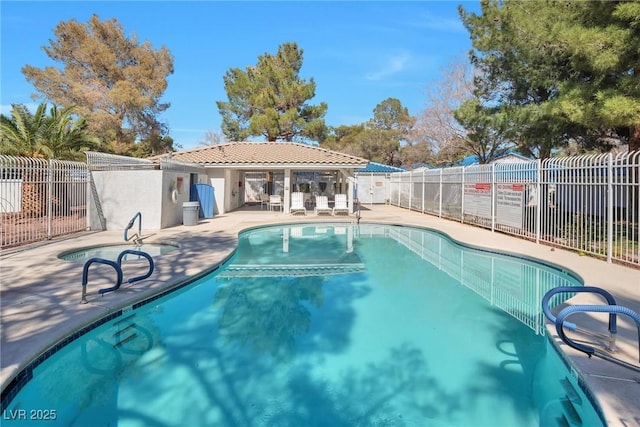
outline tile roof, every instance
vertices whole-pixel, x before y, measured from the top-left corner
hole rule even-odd
[[[294,166],[298,165],[313,166],[328,166],[363,167],[368,164],[368,160],[359,157],[341,153],[310,145],[288,142],[231,142],[188,150],[150,158],[156,160],[169,157],[173,160],[201,164],[205,166],[262,166],[266,165],[277,166]]]
[[[404,172],[405,170],[401,168],[396,167],[382,164],[374,162],[370,162],[365,168],[357,169],[356,172],[361,173],[385,173],[400,172]]]

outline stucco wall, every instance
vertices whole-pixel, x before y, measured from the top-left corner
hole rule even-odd
[[[209,184],[213,186],[214,188],[215,205],[214,210],[215,210],[214,215],[224,214],[229,209],[225,209],[225,200],[228,200],[228,197],[225,197],[225,170],[215,170],[209,171]]]
[[[162,188],[161,192],[162,201],[160,206],[161,214],[160,224],[161,228],[165,228],[182,224],[183,222],[183,210],[182,203],[189,202],[190,190],[189,185],[190,173],[171,171],[163,171],[162,180]],[[175,189],[175,201],[173,201],[173,193]]]
[[[103,214],[106,219],[106,230],[123,230],[138,211],[142,214],[142,230],[154,230],[182,224],[183,214],[182,203],[189,201],[189,174],[174,171],[152,170],[119,170],[115,171],[92,171],[96,189],[96,194],[99,199]],[[101,226],[94,201],[89,204],[91,229],[100,230]],[[182,178],[182,191],[176,192],[176,203],[172,199],[172,194],[177,185],[179,176]],[[137,231],[138,226],[136,221],[135,227]]]

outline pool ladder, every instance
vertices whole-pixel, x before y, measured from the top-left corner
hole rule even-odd
[[[150,277],[154,270],[154,263],[152,257],[147,253],[139,250],[127,249],[118,254],[117,261],[114,261],[101,258],[91,258],[85,262],[83,269],[82,282],[82,292],[81,303],[85,304],[88,303],[87,297],[87,288],[89,267],[93,264],[104,264],[113,267],[116,273],[116,283],[113,287],[99,289],[98,292],[103,297],[105,293],[115,291],[119,289],[123,281],[122,261],[125,255],[129,254],[141,256],[147,259],[149,263],[149,269],[146,274],[139,276],[133,277],[127,280],[128,283],[133,283]]]
[[[133,239],[134,244],[138,245],[142,245],[141,229],[141,225],[142,217],[141,212],[137,212],[130,221],[124,231],[124,241],[128,242],[129,240]],[[138,232],[129,238],[128,236],[128,232],[133,226],[137,218],[138,222]]]
[[[605,339],[606,343],[605,348],[609,353],[616,351],[615,345],[617,330],[617,314],[623,314],[635,321],[638,332],[638,351],[640,363],[640,315],[627,307],[619,306],[612,295],[604,289],[590,286],[582,287],[557,287],[550,290],[545,294],[542,300],[542,306],[543,312],[547,319],[554,323],[558,335],[564,343],[573,348],[585,353],[590,357],[594,355],[636,371],[640,372],[640,366],[636,366],[613,357],[590,346],[573,341],[565,334],[565,328],[574,331]],[[556,317],[550,312],[549,303],[553,296],[560,293],[579,293],[588,292],[598,294],[606,299],[608,305],[571,305],[562,309]],[[573,323],[566,321],[569,316],[580,312],[609,313],[608,335],[597,333],[579,328]]]

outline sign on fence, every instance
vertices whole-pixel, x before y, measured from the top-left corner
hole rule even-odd
[[[524,186],[524,184],[518,183],[498,183],[496,197],[496,223],[508,226],[519,228],[523,227]]]
[[[491,183],[466,183],[464,186],[464,214],[482,218],[491,219]]]

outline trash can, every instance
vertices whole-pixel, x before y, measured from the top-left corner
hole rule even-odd
[[[190,226],[197,225],[198,221],[199,213],[199,202],[185,202],[182,204],[183,208],[183,224],[186,226]]]

